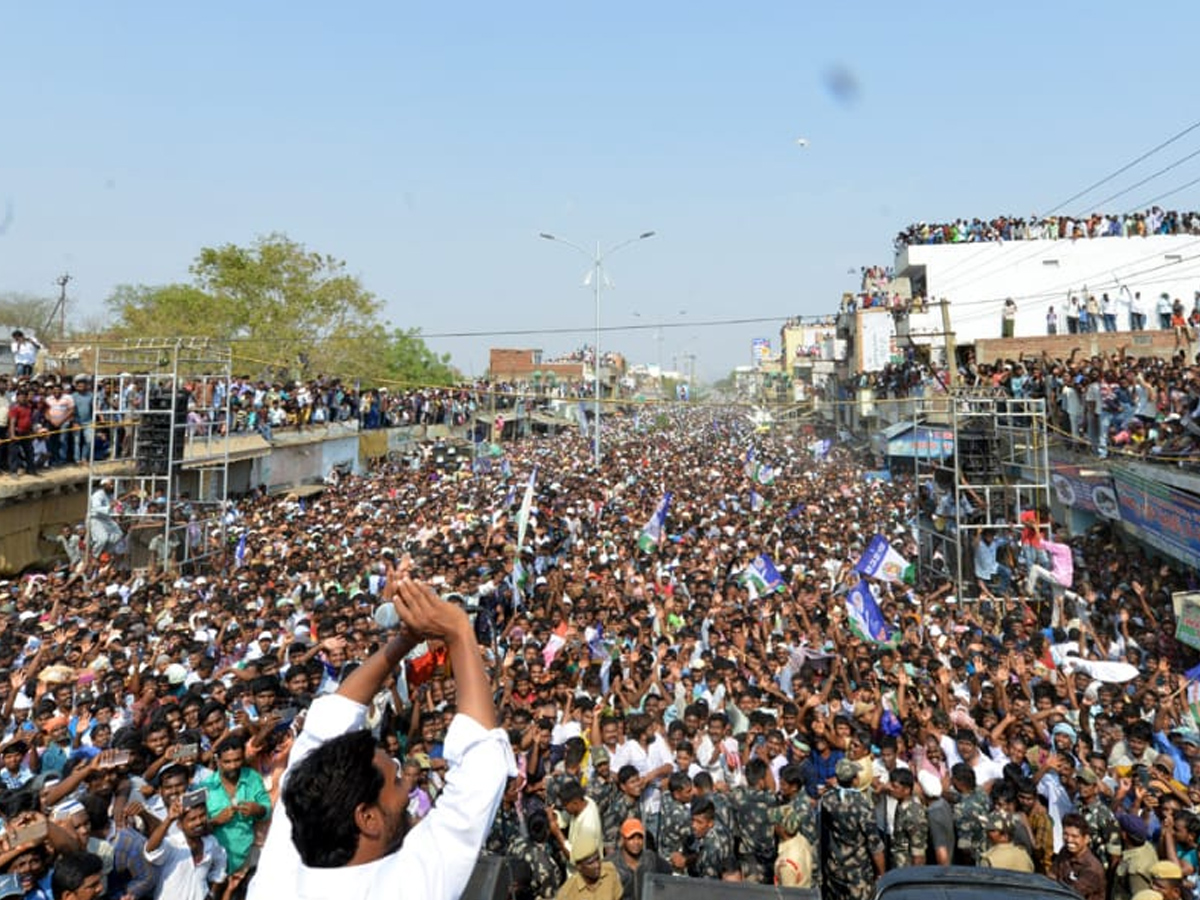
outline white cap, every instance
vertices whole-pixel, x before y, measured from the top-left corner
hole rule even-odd
[[[927,770],[923,770],[918,773],[918,781],[923,793],[930,798],[936,798],[941,796],[943,791],[941,780],[934,774]]]

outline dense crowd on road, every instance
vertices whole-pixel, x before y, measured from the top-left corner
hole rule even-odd
[[[612,417],[599,470],[578,433],[511,444],[490,474],[390,466],[338,479],[317,498],[249,496],[231,514],[226,565],[207,572],[126,573],[119,552],[100,563],[74,561],[0,585],[1,870],[18,876],[23,895],[41,898],[100,859],[101,897],[205,897],[344,887],[347,897],[387,859],[404,856],[403,878],[423,879],[439,858],[474,861],[473,841],[507,860],[515,897],[638,897],[642,873],[819,887],[827,897],[866,898],[879,874],[925,861],[1040,871],[1087,897],[1190,896],[1200,864],[1200,750],[1187,648],[1175,642],[1171,595],[1196,580],[1100,527],[1069,539],[1041,510],[973,555],[977,589],[964,596],[928,565],[912,583],[861,563],[868,548],[885,547],[909,561],[919,558],[912,525],[922,493],[912,482],[867,480],[868,463],[820,432],[790,438],[757,433],[734,411],[668,409],[653,426]],[[349,769],[352,743],[367,770],[386,773],[356,801],[328,781]],[[1040,576],[1064,546],[1075,564],[1066,584]],[[490,796],[477,767],[480,746],[498,783]],[[340,810],[333,824],[313,818],[312,803]],[[447,600],[428,609],[412,578]],[[320,743],[350,726],[336,755]]]
[[[1200,235],[1200,212],[1164,210],[1156,205],[1143,211],[1120,214],[1095,213],[1081,217],[1066,215],[999,216],[991,219],[962,219],[941,223],[914,222],[899,233],[894,241],[897,251],[910,245],[1045,240],[1069,240],[1111,237],[1144,237],[1158,235]]]

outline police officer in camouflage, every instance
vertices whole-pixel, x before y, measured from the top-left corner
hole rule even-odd
[[[819,852],[823,877],[822,897],[826,900],[867,900],[871,895],[875,881],[885,870],[884,843],[875,824],[874,809],[869,799],[853,786],[859,774],[859,764],[843,757],[835,766],[837,787],[823,794],[820,803],[820,832],[821,844]]]
[[[544,810],[536,810],[529,815],[526,824],[528,836],[517,835],[510,843],[506,854],[510,860],[521,860],[528,865],[532,874],[531,881],[531,892],[534,898],[553,898],[563,879],[563,875],[559,867],[555,862],[547,842],[550,834],[548,815]]]
[[[733,836],[716,822],[716,812],[712,799],[708,797],[698,797],[693,800],[691,809],[693,830],[695,840],[694,853],[691,857],[688,868],[690,876],[715,880],[741,881],[741,870],[735,853]]]
[[[605,805],[600,806],[604,846],[614,848],[619,845],[619,829],[622,822],[629,818],[641,819],[641,805],[642,783],[637,770],[633,765],[626,765],[621,767],[616,779],[616,789],[607,796]]]
[[[1080,798],[1080,810],[1089,828],[1090,849],[1097,859],[1110,870],[1119,863],[1124,849],[1119,825],[1114,814],[1107,804],[1101,802],[1099,795],[1098,777],[1090,767],[1084,766],[1079,772],[1076,779]]]
[[[988,849],[987,828],[990,811],[990,803],[985,793],[977,787],[975,773],[967,763],[956,763],[951,770],[951,783],[959,797],[953,808],[956,843],[954,862],[961,865],[978,865],[983,854]]]
[[[891,852],[893,868],[924,865],[926,860],[929,832],[925,806],[913,796],[915,780],[911,770],[897,768],[891,775],[888,788],[897,802],[894,814]]]
[[[780,791],[782,800],[795,810],[799,831],[809,843],[811,847],[816,848],[818,840],[816,808],[806,789],[805,769],[797,764],[789,764],[780,771]]]
[[[668,790],[663,794],[659,829],[658,852],[670,862],[674,871],[680,874],[686,870],[686,851],[692,837],[691,803],[693,796],[692,780],[683,772],[675,772],[668,778]]]
[[[507,853],[510,844],[521,832],[521,824],[517,806],[523,784],[521,778],[513,777],[508,779],[500,806],[493,821],[491,829],[485,841],[485,849],[489,852],[502,855]]]
[[[768,812],[775,804],[775,796],[766,789],[767,763],[756,757],[749,760],[745,767],[746,787],[735,788],[733,792],[733,803],[737,828],[737,849],[743,880],[752,883],[769,884],[773,880],[776,846],[773,827],[768,817]]]

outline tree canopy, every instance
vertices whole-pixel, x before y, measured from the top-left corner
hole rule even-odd
[[[232,244],[202,249],[190,268],[192,283],[155,286],[122,285],[105,301],[113,317],[112,334],[127,337],[203,337],[232,341],[235,372],[306,377],[323,373],[370,384],[392,382],[445,385],[456,377],[447,356],[437,356],[427,347],[416,329],[402,330],[379,318],[384,304],[347,271],[344,261],[311,251],[280,233],[260,237],[249,248]]]

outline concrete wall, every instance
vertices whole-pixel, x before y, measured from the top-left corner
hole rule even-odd
[[[949,298],[952,327],[959,345],[1001,336],[1001,311],[1005,297],[1013,297],[1017,305],[1016,336],[1046,335],[1046,310],[1052,303],[1060,316],[1059,331],[1066,331],[1063,315],[1069,290],[1087,290],[1099,297],[1104,291],[1117,298],[1121,284],[1152,302],[1163,292],[1183,300],[1187,312],[1192,309],[1194,291],[1200,282],[1200,238],[1193,236],[1159,236],[1144,238],[1102,238],[1069,240],[910,246],[896,256],[896,273],[912,275],[915,266],[925,266],[927,298]],[[940,311],[934,306],[927,313],[909,316],[912,334],[942,332]],[[1128,303],[1119,305],[1119,329],[1129,329]]]
[[[1069,335],[1016,337],[1011,339],[992,338],[975,341],[976,360],[981,363],[991,363],[999,359],[1019,359],[1023,357],[1039,357],[1044,353],[1052,359],[1067,359],[1074,348],[1079,348],[1078,359],[1099,355],[1109,355],[1124,347],[1127,355],[1137,358],[1155,356],[1167,359],[1175,353],[1174,332],[1166,331],[1093,333]]]

